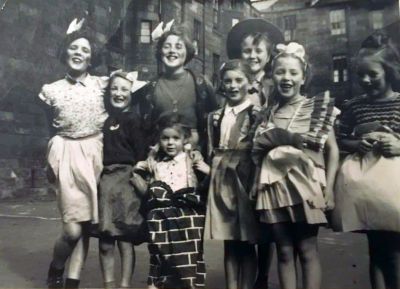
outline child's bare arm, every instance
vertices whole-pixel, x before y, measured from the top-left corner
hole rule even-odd
[[[146,194],[148,186],[147,182],[145,181],[143,177],[134,171],[132,172],[132,176],[130,180],[132,184],[141,197],[144,197]]]
[[[334,205],[334,194],[333,189],[337,172],[339,165],[339,151],[334,132],[331,130],[328,137],[325,148],[326,148],[325,152],[326,174],[327,179],[325,191],[325,195],[326,205],[328,210],[333,209]]]
[[[195,162],[194,162],[193,166],[195,170],[196,170],[206,175],[209,175],[210,173],[210,166],[203,160]]]

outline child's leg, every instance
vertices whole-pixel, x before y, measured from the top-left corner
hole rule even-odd
[[[375,251],[374,255],[380,255],[374,257],[379,260],[381,270],[383,274],[385,286],[383,287],[386,288],[395,289],[400,288],[400,238],[398,233],[393,232],[389,232],[377,231],[375,237],[380,239],[376,242],[380,242],[379,249]]]
[[[385,245],[382,237],[379,233],[379,231],[368,231],[367,234],[369,249],[369,253],[370,261],[369,268],[371,287],[374,289],[385,289],[384,270],[385,265],[386,259],[385,261],[384,247]]]
[[[257,257],[258,265],[257,263],[258,269],[257,278],[253,289],[258,289],[267,288],[269,279],[269,273],[273,257],[274,243],[273,244],[272,234],[268,234],[268,239],[264,240],[264,243],[257,245]],[[266,226],[266,224],[261,224],[262,227],[261,232],[267,232],[271,229]]]
[[[225,273],[226,285],[228,289],[239,289],[239,283],[240,271],[239,267],[240,251],[240,246],[237,244],[241,241],[226,240],[224,243],[224,257]]]
[[[129,242],[121,241],[117,241],[118,246],[121,258],[121,279],[120,286],[124,288],[125,287],[130,287],[135,263],[135,253],[133,244]]]
[[[71,255],[69,262],[66,282],[65,283],[65,288],[78,288],[80,281],[80,275],[86,259],[88,251],[89,245],[89,236],[84,233],[77,243]]]
[[[102,237],[100,238],[99,239],[99,255],[101,270],[102,270],[103,280],[104,284],[113,284],[115,283],[114,268],[114,255],[115,239],[110,237]],[[110,287],[109,285],[106,286]]]
[[[319,289],[321,285],[322,274],[320,261],[318,251],[317,236],[319,227],[316,225],[311,225],[304,223],[295,224],[295,244],[302,267],[303,279],[303,288],[312,289]]]
[[[88,252],[89,246],[90,237],[86,234],[83,234],[82,236],[77,243],[71,255],[69,263],[67,277],[72,279],[76,279],[79,280],[82,269],[85,263]]]
[[[278,271],[280,283],[280,287],[284,289],[296,289],[296,272],[294,252],[294,245],[293,241],[294,237],[292,233],[293,229],[292,224],[288,223],[277,223],[272,225],[272,230],[274,238],[276,244],[278,264]]]
[[[257,264],[256,257],[255,246],[246,242],[241,242],[239,251],[242,255],[239,262],[240,278],[240,289],[248,289],[253,288],[257,270]]]
[[[392,288],[399,289],[400,287],[400,233],[390,232],[390,246],[387,246],[391,249],[389,253],[389,260],[392,260],[391,261],[387,269],[391,271],[388,272],[390,283],[390,285],[388,282],[386,288]]]

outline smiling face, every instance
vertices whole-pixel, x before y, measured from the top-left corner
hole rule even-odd
[[[303,65],[300,60],[295,57],[291,56],[282,56],[275,60],[273,65],[272,76],[277,91],[282,99],[287,100],[300,96],[300,91],[301,87],[305,82],[305,77],[303,69]]]
[[[161,48],[161,60],[167,70],[171,70],[175,71],[176,70],[183,69],[187,55],[186,47],[184,42],[179,36],[175,35],[169,35],[165,40]]]
[[[244,102],[246,98],[247,92],[248,79],[247,78],[243,71],[239,70],[228,70],[224,72],[222,79],[222,88],[225,93],[226,100],[230,106],[235,106],[240,104]]]
[[[362,57],[358,62],[357,72],[360,86],[366,92],[369,97],[376,98],[382,98],[392,91],[392,86],[387,80],[387,76],[384,68],[377,57],[370,56],[368,57]]]
[[[125,111],[129,109],[131,102],[131,90],[132,84],[133,83],[128,80],[118,76],[117,76],[112,79],[112,81],[110,85],[110,103],[112,107],[116,109],[121,111]]]
[[[174,127],[168,127],[162,130],[160,137],[160,149],[167,155],[171,157],[174,157],[184,150],[185,139],[184,134],[178,129]]]
[[[86,72],[90,64],[91,58],[91,46],[89,42],[86,38],[80,38],[71,42],[67,48],[66,59],[66,63],[70,70],[81,73]]]
[[[242,50],[241,54],[241,58],[246,61],[247,64],[252,75],[256,75],[263,71],[270,58],[270,53],[269,55],[267,40],[263,39],[259,41],[255,41],[253,36],[250,35],[244,38],[241,46]]]

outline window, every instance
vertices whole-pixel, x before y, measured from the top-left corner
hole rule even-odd
[[[333,82],[336,83],[346,82],[348,80],[348,76],[347,59],[345,55],[336,55],[334,56],[333,57]]]
[[[239,19],[235,18],[232,18],[232,27],[235,25],[239,22]]]
[[[330,11],[330,17],[331,31],[331,35],[342,35],[346,33],[346,26],[345,11],[344,9],[340,9],[338,10],[334,10]]]
[[[370,12],[370,22],[373,29],[380,29],[384,26],[383,19],[383,11],[381,10],[375,10]]]
[[[201,38],[202,32],[201,34],[202,26],[201,28],[202,24],[200,20],[194,19],[193,37],[193,45],[195,46],[196,52],[195,54],[198,55],[200,54],[201,42]]]
[[[213,24],[214,28],[218,28],[219,26],[219,15],[220,11],[219,6],[219,1],[221,0],[213,0]]]
[[[283,17],[284,35],[285,41],[291,41],[294,39],[295,35],[295,30],[297,25],[296,20],[296,15],[289,15]]]
[[[140,26],[140,43],[144,43],[145,44],[151,43],[151,21],[147,20],[142,20]]]

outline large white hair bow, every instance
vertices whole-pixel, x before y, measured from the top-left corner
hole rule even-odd
[[[67,28],[66,34],[68,35],[72,33],[81,29],[85,20],[85,18],[82,18],[79,22],[77,18],[76,18],[72,20],[72,21],[69,25],[68,30]]]
[[[145,81],[141,81],[137,79],[138,77],[138,71],[133,71],[129,72],[123,77],[132,82],[131,93],[132,93],[138,90],[147,84],[147,82]],[[123,71],[124,70],[121,69],[111,72],[110,77],[110,79],[118,73],[123,73]]]
[[[157,41],[163,34],[171,30],[172,25],[173,25],[175,20],[173,18],[172,20],[168,22],[163,29],[164,23],[163,21],[158,24],[156,28],[152,31],[151,36],[151,37],[153,41]]]
[[[305,55],[305,51],[304,47],[300,44],[296,42],[291,42],[287,45],[281,43],[276,45],[276,49],[278,52],[277,58],[281,53],[291,54],[298,58],[305,64],[306,64]]]

